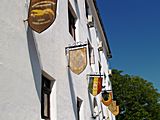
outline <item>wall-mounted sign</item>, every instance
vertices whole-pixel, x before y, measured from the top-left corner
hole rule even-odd
[[[57,0],[31,0],[30,3],[29,11],[28,16],[28,22],[30,27],[35,31],[39,33],[40,33],[47,29],[54,21],[56,17],[56,10],[57,4]]]
[[[112,92],[110,91],[103,91],[102,96],[102,101],[101,99],[102,102],[105,106],[109,106],[112,102]]]
[[[117,116],[119,113],[119,106],[116,106],[116,110],[112,112],[113,114],[113,115]]]
[[[85,47],[81,48],[77,48],[71,49],[69,51],[69,66],[72,72],[74,72],[76,74],[81,74],[79,73],[83,72],[87,65],[87,48]]]
[[[112,100],[112,102],[108,107],[108,109],[112,112],[114,112],[116,109],[116,101]]]
[[[88,89],[90,93],[94,96],[98,95],[102,90],[102,79],[104,79],[100,76],[89,76],[89,82]]]
[[[116,105],[116,101],[112,101],[112,102],[108,107],[108,108],[112,113],[112,114],[116,116],[117,115],[119,114],[119,106]]]

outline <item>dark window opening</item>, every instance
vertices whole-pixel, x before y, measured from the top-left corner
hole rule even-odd
[[[98,107],[97,102],[95,97],[94,96],[93,103],[93,114],[92,116],[95,120],[98,115]]]
[[[76,5],[78,2],[79,1],[75,0]]]
[[[77,97],[77,120],[80,120],[80,110],[82,102],[82,100],[81,99]]]
[[[76,27],[75,26],[75,22],[76,22],[75,18],[72,13],[70,9],[71,8],[68,8],[68,12],[69,24],[69,31],[72,36],[73,36],[74,40],[76,40],[75,31]]]
[[[41,97],[41,115],[42,119],[49,119],[50,117],[50,100],[51,86],[51,81],[42,75],[42,82]]]
[[[93,47],[91,45],[89,41],[89,45],[87,46],[89,46],[88,51],[89,49],[89,61],[90,65],[93,64],[95,64],[95,60]]]
[[[100,62],[98,61],[99,72],[101,75],[101,72],[102,66]]]
[[[85,1],[85,6],[86,12],[86,16],[88,19],[89,11],[89,7],[87,1]]]

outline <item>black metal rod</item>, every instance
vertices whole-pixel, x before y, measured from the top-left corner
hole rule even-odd
[[[80,44],[78,45],[66,47],[64,48],[66,49],[79,47],[86,46],[88,44]]]
[[[87,74],[87,76],[103,76],[105,75],[101,75],[93,74]]]

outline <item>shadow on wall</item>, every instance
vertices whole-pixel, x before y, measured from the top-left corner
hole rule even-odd
[[[77,105],[76,98],[78,97],[76,97],[73,85],[73,81],[70,71],[69,66],[68,69],[68,77],[70,90],[72,102],[73,112],[74,110],[75,120],[79,119],[76,117],[78,117],[77,114]]]
[[[78,18],[80,18],[80,14],[78,2],[79,1],[75,0],[76,2],[75,3],[77,14],[78,14]]]
[[[93,116],[93,105],[92,102],[93,104],[91,96],[89,90],[88,92],[89,104],[90,106],[91,116]]]
[[[32,69],[34,80],[36,90],[40,101],[41,101],[41,68],[38,55],[36,46],[34,36],[32,31],[31,28],[28,27],[27,30],[27,37],[28,47],[30,59]]]

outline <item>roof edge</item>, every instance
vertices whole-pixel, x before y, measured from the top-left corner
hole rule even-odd
[[[109,44],[108,38],[107,37],[106,32],[104,28],[104,27],[101,16],[100,15],[99,10],[97,5],[96,0],[93,0],[93,2],[95,6],[99,20],[104,34],[104,38],[105,37],[108,49],[108,53],[107,51],[108,55],[107,54],[108,58],[112,58],[111,50]]]

